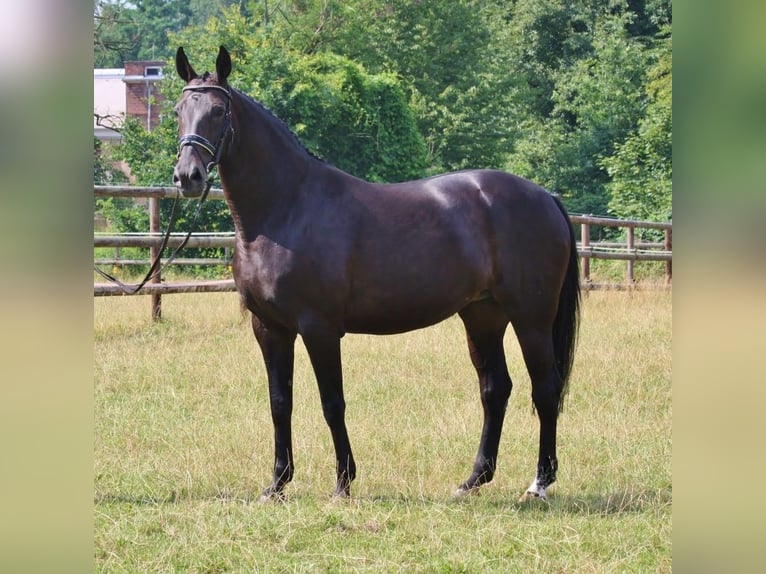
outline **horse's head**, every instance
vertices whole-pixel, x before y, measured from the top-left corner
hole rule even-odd
[[[178,158],[174,171],[173,182],[181,191],[184,196],[193,197],[201,195],[205,189],[208,172],[220,161],[223,147],[228,136],[232,133],[231,110],[231,92],[226,80],[231,70],[231,60],[228,51],[221,45],[216,63],[216,72],[214,76],[206,72],[202,77],[198,76],[190,64],[183,48],[179,47],[176,56],[176,68],[179,75],[186,83],[180,99],[173,110],[178,118],[179,136],[179,147]]]

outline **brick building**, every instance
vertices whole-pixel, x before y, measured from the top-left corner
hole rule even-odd
[[[161,100],[161,96],[155,88],[155,83],[163,78],[162,72],[165,61],[130,61],[125,63],[125,75],[123,79],[126,85],[126,116],[140,118],[149,131],[159,124],[158,104]]]
[[[125,62],[125,67],[118,69],[94,69],[94,136],[103,140],[119,141],[120,135],[113,128],[119,128],[126,116],[138,118],[150,130],[159,124],[159,107],[162,97],[156,88],[156,82],[163,80],[163,69],[165,61],[133,61]]]

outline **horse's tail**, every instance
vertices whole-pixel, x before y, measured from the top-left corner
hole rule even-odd
[[[568,389],[568,384],[571,371],[578,332],[580,301],[579,261],[576,240],[573,227],[568,214],[560,201],[554,197],[557,205],[565,219],[569,228],[570,240],[570,250],[568,264],[564,280],[559,297],[558,308],[553,327],[553,342],[556,364],[561,380],[562,387],[559,402],[559,412],[563,409],[564,399]]]

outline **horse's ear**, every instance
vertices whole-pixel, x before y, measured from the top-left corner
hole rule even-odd
[[[176,69],[180,77],[187,83],[198,76],[192,67],[182,47],[179,47],[176,54]]]
[[[228,77],[231,71],[232,65],[230,55],[224,46],[220,46],[218,56],[216,62],[216,66],[217,80],[219,84],[225,84]]]

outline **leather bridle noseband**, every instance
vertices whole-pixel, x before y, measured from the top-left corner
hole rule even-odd
[[[226,110],[224,118],[224,123],[217,143],[214,144],[204,137],[196,134],[185,134],[179,138],[178,157],[185,146],[191,146],[199,153],[197,148],[201,148],[211,156],[211,161],[206,164],[206,172],[210,172],[213,167],[218,165],[220,161],[224,145],[225,139],[234,133],[231,117],[231,94],[230,90],[221,86],[213,85],[197,85],[193,86],[185,86],[182,91],[194,91],[217,90],[222,92],[227,96]]]

